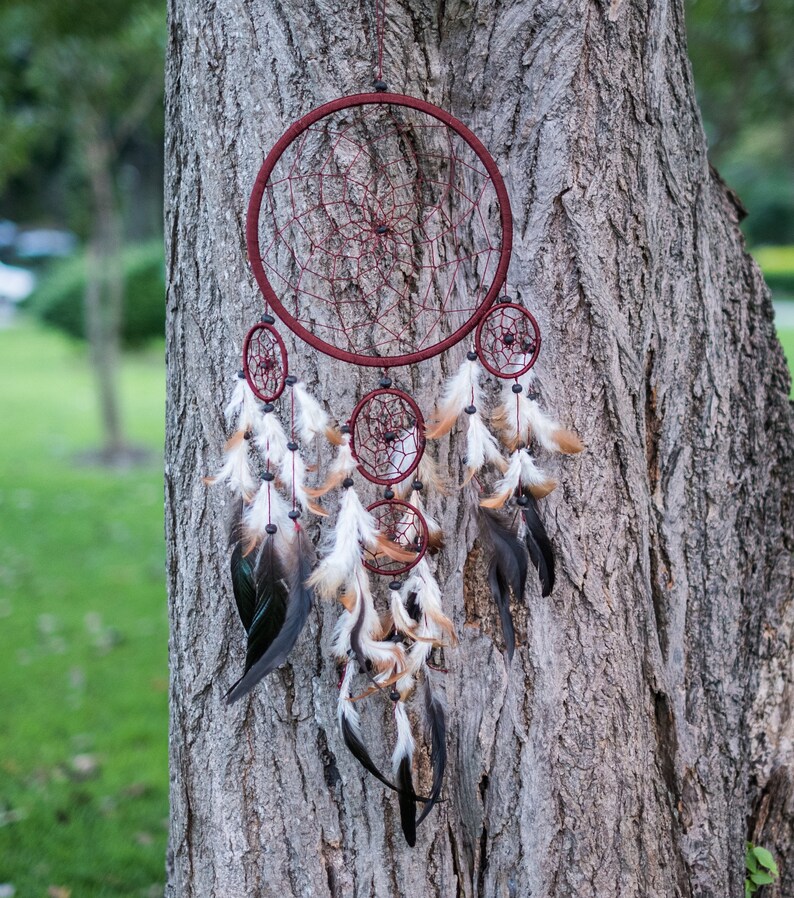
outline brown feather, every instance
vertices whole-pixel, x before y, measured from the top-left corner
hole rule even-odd
[[[428,549],[432,552],[437,552],[443,549],[445,545],[444,532],[440,529],[428,530]]]
[[[323,507],[318,504],[314,502],[308,501],[307,506],[308,510],[314,514],[322,517],[328,516],[328,512]]]
[[[312,498],[319,498],[323,496],[333,489],[340,485],[347,475],[343,472],[338,472],[328,476],[325,482],[319,487],[305,487],[305,491],[308,496]]]
[[[553,438],[561,452],[565,454],[575,454],[580,452],[585,448],[579,437],[571,431],[561,428],[554,431]]]
[[[343,436],[339,429],[334,425],[328,425],[325,429],[324,433],[328,442],[335,446],[341,445],[343,441]]]
[[[508,490],[503,493],[481,499],[479,503],[481,507],[493,509],[502,508],[510,497],[513,491],[512,490]]]
[[[245,431],[239,430],[232,435],[227,441],[224,448],[227,451],[239,445],[245,438]]]
[[[450,432],[454,426],[458,418],[460,413],[459,409],[452,409],[445,412],[441,410],[437,409],[433,419],[428,422],[425,431],[426,438],[434,440],[440,438]]]
[[[402,562],[406,562],[413,561],[416,557],[416,552],[407,550],[393,541],[382,535],[378,535],[376,544],[377,548],[376,556],[378,554],[385,555],[393,561]]]
[[[356,605],[356,597],[355,593],[349,592],[339,596],[339,601],[348,613],[353,613]]]
[[[556,488],[558,484],[556,480],[550,479],[541,484],[531,485],[527,487],[533,496],[537,499],[543,498],[552,492]]]

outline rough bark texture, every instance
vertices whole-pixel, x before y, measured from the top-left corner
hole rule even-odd
[[[347,754],[334,724],[335,674],[327,652],[336,611],[319,606],[291,660],[248,700],[228,709],[222,696],[237,674],[244,648],[225,570],[223,491],[208,491],[201,479],[217,462],[225,434],[221,412],[243,335],[262,307],[244,255],[244,217],[248,194],[264,152],[288,124],[318,103],[370,87],[374,4],[284,0],[170,0],[167,199],[169,350],[167,485],[171,628],[171,841],[167,895],[179,898],[286,896],[736,896],[742,894],[744,840],[751,835],[776,853],[783,877],[770,895],[794,895],[794,871],[785,861],[794,841],[792,742],[792,422],[783,354],[775,339],[769,295],[738,231],[736,202],[709,166],[687,58],[681,0],[573,2],[389,0],[385,73],[392,89],[428,98],[465,121],[494,153],[506,179],[517,223],[510,282],[531,297],[545,337],[538,370],[559,416],[581,434],[588,451],[558,465],[561,487],[542,504],[560,566],[557,589],[546,601],[532,589],[518,618],[519,650],[507,669],[496,614],[479,570],[470,510],[456,495],[430,505],[451,532],[460,532],[440,571],[462,644],[447,656],[450,768],[443,803],[411,851],[401,840],[394,801]],[[371,377],[287,342],[310,382],[334,383],[334,411],[343,417]],[[414,392],[426,409],[446,362],[434,361],[414,377]]]

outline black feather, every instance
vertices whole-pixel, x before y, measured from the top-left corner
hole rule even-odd
[[[526,497],[528,501],[522,508],[522,513],[525,525],[524,539],[532,562],[537,570],[542,589],[542,596],[546,597],[551,593],[555,582],[555,561],[552,546],[544,526],[538,514],[536,499],[528,491]]]
[[[414,847],[416,842],[416,796],[413,789],[411,763],[411,757],[402,757],[398,768],[397,776],[400,813],[402,830],[407,843],[410,847]]]
[[[511,592],[516,599],[520,599],[523,595],[526,583],[528,567],[527,553],[525,545],[512,530],[507,527],[496,512],[486,508],[481,508],[482,533],[489,555],[488,582],[499,612],[508,656],[512,660],[515,644],[515,639],[513,623],[509,605]]]
[[[433,770],[433,779],[431,791],[428,800],[416,822],[416,826],[420,825],[430,812],[439,799],[444,777],[447,756],[446,749],[446,721],[444,708],[441,701],[432,690],[429,680],[425,681],[425,710],[431,738],[431,762]]]
[[[295,644],[305,624],[313,599],[313,591],[305,585],[313,565],[313,547],[302,530],[298,530],[292,546],[288,569],[284,566],[272,536],[266,539],[260,552],[256,568],[257,604],[250,630],[244,675],[228,692],[228,700],[231,704],[245,695],[263,678],[283,662]]]
[[[256,605],[256,589],[252,559],[244,554],[243,543],[244,538],[243,519],[244,501],[240,500],[235,502],[229,524],[229,546],[232,550],[230,565],[233,591],[238,613],[245,629],[248,633],[252,622]]]
[[[398,791],[398,787],[388,780],[380,771],[375,764],[357,732],[344,715],[341,715],[341,726],[344,742],[348,749],[364,768],[374,776],[382,783],[391,789]]]

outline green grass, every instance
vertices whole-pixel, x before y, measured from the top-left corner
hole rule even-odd
[[[124,413],[131,441],[152,448],[153,461],[147,468],[115,473],[74,463],[81,452],[97,448],[101,436],[85,348],[51,332],[24,324],[0,333],[0,783],[0,883],[13,884],[18,898],[56,895],[89,898],[162,894],[167,808],[167,633],[162,525],[162,467],[164,378],[161,348],[125,358],[122,375]]]

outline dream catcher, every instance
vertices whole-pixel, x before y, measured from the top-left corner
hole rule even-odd
[[[522,602],[531,562],[545,597],[554,585],[554,556],[536,504],[555,487],[535,453],[580,451],[579,438],[560,427],[543,407],[532,371],[542,344],[537,322],[505,286],[512,241],[511,205],[497,165],[476,136],[450,114],[422,100],[390,93],[379,77],[375,92],[342,98],[319,107],[290,126],[268,154],[256,180],[248,209],[247,244],[251,266],[265,300],[265,312],[244,338],[242,367],[225,413],[231,432],[222,466],[212,481],[226,483],[234,497],[230,528],[231,578],[239,615],[248,637],[244,672],[228,693],[230,703],[240,699],[286,659],[299,637],[316,596],[339,601],[341,608],[332,648],[339,665],[338,720],[345,743],[361,764],[397,795],[405,840],[413,846],[418,827],[439,800],[446,761],[446,722],[440,680],[440,655],[457,641],[434,570],[445,538],[429,510],[451,477],[438,473],[435,441],[449,438],[460,446],[466,467],[460,488],[472,496],[488,561],[488,582],[499,611],[508,657],[516,645],[509,601]],[[318,351],[373,373],[372,387],[338,424],[291,370],[277,322]],[[406,367],[457,349],[460,363],[426,416],[406,389]],[[392,770],[384,773],[365,740],[361,712],[374,702],[388,702],[393,718],[392,750]],[[412,772],[419,720],[431,755],[432,781],[420,795]],[[318,552],[305,528],[312,519],[323,523]]]

